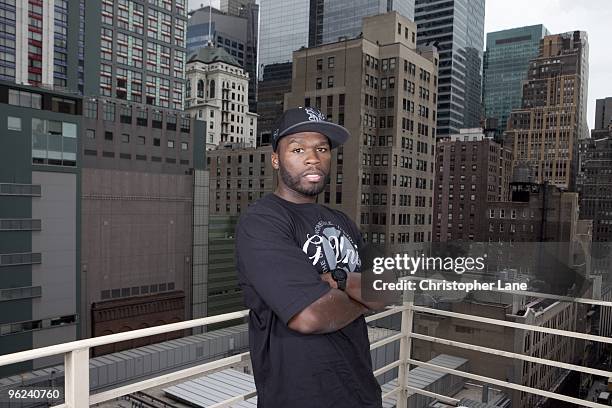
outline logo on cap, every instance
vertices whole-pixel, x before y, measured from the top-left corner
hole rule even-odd
[[[321,112],[316,109],[309,107],[305,107],[307,108],[304,108],[306,113],[308,114],[308,120],[311,121],[324,121],[326,120],[325,116]]]

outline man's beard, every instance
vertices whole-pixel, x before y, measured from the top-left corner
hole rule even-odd
[[[300,175],[296,176],[293,176],[287,172],[285,168],[282,165],[279,159],[279,171],[281,178],[286,186],[292,190],[302,194],[306,196],[316,196],[320,194],[325,188],[326,184],[329,183],[330,178],[329,174],[324,177],[319,183],[309,183],[312,185],[310,187],[306,187],[302,186],[301,182],[302,178]]]

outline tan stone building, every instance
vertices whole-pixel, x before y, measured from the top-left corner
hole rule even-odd
[[[399,250],[408,243],[432,241],[433,192],[435,151],[438,54],[434,47],[416,49],[416,24],[395,12],[363,18],[363,34],[359,37],[293,52],[292,92],[285,95],[285,109],[298,106],[317,106],[333,122],[344,125],[353,136],[344,146],[334,151],[330,185],[319,198],[319,202],[344,211],[360,226],[366,241]]]
[[[585,32],[575,31],[566,33],[546,36],[542,39],[539,56],[531,61],[526,82],[523,86],[523,95],[522,108],[512,110],[505,136],[508,146],[512,146],[515,163],[522,161],[528,162],[534,172],[536,182],[541,183],[545,181],[563,188],[571,188],[575,177],[577,162],[576,141],[588,137],[588,129],[586,121],[586,112],[588,80],[588,44]]]

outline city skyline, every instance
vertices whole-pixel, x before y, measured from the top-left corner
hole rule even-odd
[[[594,127],[595,100],[612,96],[612,84],[606,77],[606,67],[612,65],[612,56],[607,51],[606,43],[607,35],[607,22],[612,16],[612,8],[605,8],[606,0],[595,0],[587,5],[567,0],[543,0],[536,2],[525,0],[518,0],[510,2],[488,0],[485,5],[485,34],[491,32],[531,25],[542,24],[547,27],[552,34],[577,30],[586,31],[589,37],[589,90],[588,95],[587,122],[590,128]],[[206,6],[210,3],[204,0],[188,0],[188,10],[197,9],[202,5]],[[214,7],[219,7],[219,0],[211,0],[210,4]],[[561,11],[557,13],[550,13],[551,10]],[[530,9],[529,13],[524,13],[526,9]]]
[[[363,339],[364,365],[336,358],[338,379],[351,369],[347,387],[357,378],[372,379],[369,394],[386,401],[379,408],[469,407],[507,408],[564,407],[553,400],[597,408],[612,405],[612,98],[602,83],[609,60],[600,55],[607,33],[600,22],[611,15],[563,0],[545,0],[536,4],[489,0],[485,22],[485,0],[199,0],[158,0],[91,0],[26,0],[0,0],[0,163],[0,402],[17,389],[52,388],[68,407],[135,405],[254,405],[312,406],[313,397],[264,403],[260,350],[291,350],[306,362],[263,356],[282,371],[288,366],[297,377],[282,375],[275,381],[284,392],[310,388],[302,379],[326,377],[327,371],[311,371],[311,362],[329,361],[338,334]],[[367,307],[342,323],[322,304],[328,296],[346,296]],[[318,142],[295,140],[308,129],[330,138],[327,151]],[[314,167],[321,172],[316,193],[298,187],[309,181]],[[287,127],[281,112],[291,107],[305,116]],[[257,340],[257,327],[273,327],[275,342]],[[352,136],[337,145],[332,129],[342,128]],[[330,292],[307,294],[306,285],[324,286],[330,282]],[[332,305],[342,314],[354,306],[343,298]],[[312,326],[299,322],[319,305]],[[508,124],[506,131],[494,127],[493,116]],[[286,305],[270,301],[291,292]],[[595,58],[588,58],[591,39],[595,44]],[[244,243],[256,244],[245,258]],[[346,406],[365,406],[363,398]],[[270,213],[260,211],[274,199]],[[300,343],[302,334],[316,343]],[[312,396],[322,394],[315,383]]]

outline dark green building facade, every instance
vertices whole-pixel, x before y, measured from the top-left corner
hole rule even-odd
[[[548,30],[542,25],[534,25],[488,33],[486,39],[486,50],[484,54],[483,89],[484,118],[497,118],[497,126],[496,135],[500,136],[506,128],[507,121],[513,108],[520,108],[522,100],[522,82],[526,80],[530,60],[538,56],[540,41],[544,36],[549,34]]]
[[[0,83],[0,178],[0,355],[77,339],[77,326],[79,319],[77,312],[79,278],[77,271],[79,252],[79,206],[80,164],[78,152],[81,121],[81,99],[70,95],[6,83]],[[43,359],[39,361],[24,363],[17,367],[2,367],[0,375],[37,367],[53,361]]]

